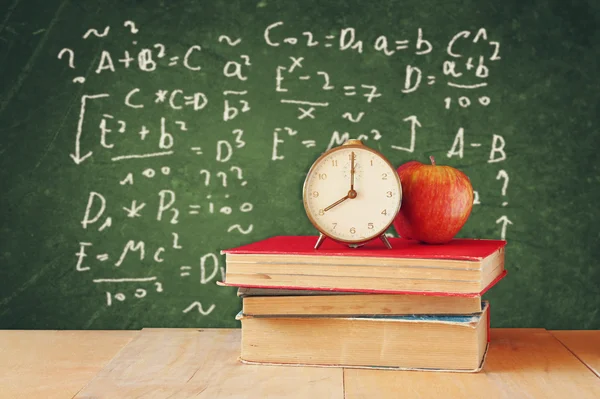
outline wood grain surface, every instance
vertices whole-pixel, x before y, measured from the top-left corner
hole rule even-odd
[[[55,399],[71,398],[105,366],[138,332],[134,331],[30,331],[6,330],[0,332],[0,399],[33,398]]]
[[[161,329],[151,330],[145,329],[123,350],[77,396],[78,399],[117,398],[205,398],[209,399],[222,398],[329,398],[334,399],[343,398],[343,370],[338,368],[315,368],[245,365],[238,362],[241,330],[221,329]]]
[[[368,370],[344,370],[345,394],[347,399],[370,398],[484,398],[488,399],[503,398],[507,399],[530,398],[563,398],[591,399],[600,397],[600,380],[548,332],[542,329],[492,329],[489,353],[483,371],[476,374],[401,372],[380,372]]]
[[[483,371],[477,374],[368,370],[329,368],[245,365],[238,362],[241,330],[235,329],[145,329],[141,331],[28,331],[6,330],[0,332],[0,398],[61,398],[112,399],[137,397],[150,398],[347,398],[481,398],[560,398],[575,399],[600,398],[600,393],[600,331],[548,331],[541,329],[493,329],[489,352]]]
[[[584,330],[568,331],[564,331],[551,331],[552,334],[558,339],[582,362],[593,372],[600,377],[600,330]]]

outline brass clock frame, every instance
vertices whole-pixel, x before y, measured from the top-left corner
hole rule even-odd
[[[358,247],[378,237],[379,237],[388,249],[393,248],[385,235],[385,231],[392,225],[393,221],[400,209],[402,201],[402,188],[400,179],[398,174],[393,173],[399,189],[399,199],[395,210],[391,219],[390,223],[367,239],[347,240],[332,237],[326,233],[319,227],[319,223],[314,219],[309,209],[307,198],[307,191],[308,179],[312,174],[316,166],[326,157],[336,152],[350,148],[358,148],[362,150],[366,150],[377,156],[390,166],[391,169],[395,172],[396,170],[388,159],[378,151],[363,144],[361,140],[350,139],[341,145],[331,149],[320,155],[313,163],[306,176],[303,186],[303,204],[308,218],[315,228],[319,231],[320,235],[315,244],[314,249],[318,249],[326,237],[338,242],[343,243],[353,248]]]

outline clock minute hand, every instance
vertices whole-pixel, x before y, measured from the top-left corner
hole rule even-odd
[[[323,209],[325,210],[322,211],[326,212],[331,209],[340,204],[346,200],[350,198],[350,195],[346,195],[346,196],[342,198],[330,205]]]
[[[355,168],[355,154],[353,151],[351,154],[351,169],[350,173],[351,177],[350,191],[352,191],[354,190],[354,186]]]

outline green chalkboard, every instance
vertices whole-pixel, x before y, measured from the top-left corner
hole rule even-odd
[[[507,238],[506,279],[489,293],[494,327],[600,328],[599,212],[597,202],[600,194],[598,40],[599,4],[583,1],[378,1],[205,1],[191,0],[103,1],[15,0],[5,2],[0,17],[0,151],[2,194],[0,198],[0,328],[75,329],[131,329],[145,327],[233,327],[240,304],[234,289],[218,287],[225,261],[218,251],[279,234],[315,234],[302,207],[301,187],[308,168],[320,153],[348,138],[360,138],[398,165],[414,159],[426,162],[429,156],[467,172],[478,195],[471,216],[460,237]]]

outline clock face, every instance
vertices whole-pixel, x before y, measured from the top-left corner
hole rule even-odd
[[[367,241],[384,233],[391,224],[400,207],[402,193],[400,180],[393,166],[380,154],[362,145],[343,145],[322,155],[313,165],[305,179],[303,195],[305,209],[310,220],[320,232],[336,240],[349,243],[357,243]]]

